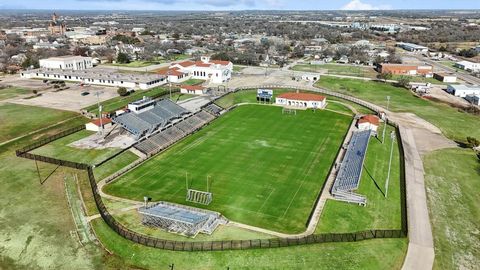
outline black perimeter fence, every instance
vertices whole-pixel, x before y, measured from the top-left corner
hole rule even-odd
[[[108,226],[118,234],[123,237],[136,243],[151,247],[168,250],[177,251],[211,251],[236,250],[287,247],[311,244],[335,242],[355,242],[369,239],[392,238],[402,238],[407,237],[407,223],[405,186],[404,159],[401,158],[401,212],[402,220],[401,229],[379,229],[345,233],[326,233],[312,234],[300,237],[241,240],[201,241],[176,241],[163,239],[149,236],[130,230],[116,220],[108,211],[101,198],[94,175],[92,166],[87,164],[57,159],[40,155],[29,153],[32,150],[56,140],[84,129],[84,126],[80,126],[64,131],[32,144],[16,151],[16,156],[33,160],[86,171],[92,191],[94,200],[101,216]],[[334,95],[320,91],[326,94],[346,99],[352,101],[368,108],[379,113],[378,109],[369,104],[355,98],[332,92]],[[388,123],[396,128],[398,139],[401,141],[400,135],[397,124],[387,120]],[[404,154],[402,145],[400,142],[400,152],[402,158]],[[274,86],[277,88],[287,88],[284,86]],[[238,89],[238,90],[249,89],[253,87]]]

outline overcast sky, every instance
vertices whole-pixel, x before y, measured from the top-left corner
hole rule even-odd
[[[0,0],[0,9],[38,9],[59,10],[63,9],[76,10],[82,9],[83,10],[237,10],[256,9],[260,10],[264,9],[289,10],[367,10],[390,9],[480,9],[480,0],[383,0],[276,0],[167,0]]]

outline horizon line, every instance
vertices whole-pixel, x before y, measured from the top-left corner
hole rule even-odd
[[[0,8],[0,12],[5,11],[50,11],[54,10],[71,11],[135,11],[144,12],[167,11],[192,12],[230,12],[253,11],[282,11],[286,12],[291,11],[302,11],[306,12],[311,11],[330,11],[353,12],[368,12],[391,11],[461,11],[480,12],[480,9],[469,9],[447,8],[441,8],[431,9],[427,8],[405,9],[378,9],[356,10],[334,9],[236,9],[226,10],[190,9],[192,10],[186,9],[181,10],[177,9],[153,9],[148,10],[126,9],[81,9],[47,8],[6,8],[4,9]]]

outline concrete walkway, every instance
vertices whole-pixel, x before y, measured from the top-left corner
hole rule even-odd
[[[430,223],[427,202],[424,180],[424,170],[422,161],[416,145],[414,136],[412,130],[408,128],[400,128],[400,133],[402,137],[402,142],[404,150],[405,160],[405,169],[406,191],[407,209],[408,231],[409,242],[407,254],[402,269],[408,270],[411,269],[432,269],[435,255],[434,252],[434,246],[432,230]]]

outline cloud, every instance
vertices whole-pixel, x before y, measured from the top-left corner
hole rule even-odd
[[[256,0],[145,0],[145,2],[152,4],[168,4],[172,5],[179,4],[192,4],[209,6],[218,7],[226,7],[243,5],[248,6],[256,6]],[[82,2],[91,2],[95,3],[102,2],[129,2],[129,0],[104,0],[100,1],[96,0],[76,0]]]
[[[391,9],[391,6],[387,5],[374,5],[367,3],[365,3],[360,0],[352,0],[341,8],[343,10],[382,10]]]

